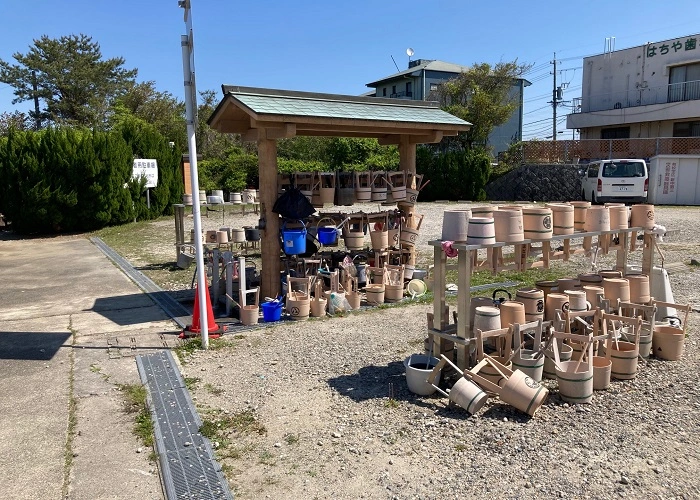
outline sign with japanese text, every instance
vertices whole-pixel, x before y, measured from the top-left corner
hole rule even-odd
[[[677,166],[676,162],[666,162],[665,167],[664,179],[663,184],[663,194],[675,193],[676,178],[677,172]]]
[[[697,49],[697,38],[693,37],[689,37],[684,40],[676,40],[672,42],[655,43],[651,43],[646,46],[646,54],[649,59],[658,55],[665,55],[671,53],[676,53],[680,51],[692,51]]]
[[[153,188],[157,186],[158,182],[158,176],[157,161],[154,159],[133,159],[133,171],[132,178],[137,179],[144,175],[147,181],[146,186],[148,188]]]

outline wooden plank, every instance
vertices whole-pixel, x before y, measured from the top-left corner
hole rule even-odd
[[[262,217],[265,222],[265,227],[262,231],[261,244],[262,273],[261,280],[261,289],[263,297],[275,297],[279,295],[280,287],[280,274],[281,270],[279,230],[280,226],[279,215],[271,211],[278,196],[277,155],[276,141],[272,139],[260,139],[257,144],[258,148],[261,211]]]
[[[471,302],[470,285],[472,271],[471,266],[471,255],[474,250],[463,250],[458,252],[458,262],[459,268],[458,285],[457,308],[458,317],[457,326],[457,336],[461,338],[468,338],[472,335],[468,330],[468,326],[470,315],[470,304]],[[463,344],[454,344],[457,351],[457,364],[462,370],[467,369],[468,361],[468,353]]]
[[[432,327],[443,331],[446,325],[442,324],[442,314],[445,304],[445,272],[446,256],[441,247],[436,245],[434,248],[434,267],[433,271],[434,277],[434,285],[433,289],[434,297],[433,306],[434,321],[439,324],[434,324]]]

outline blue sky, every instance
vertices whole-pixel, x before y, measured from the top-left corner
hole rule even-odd
[[[414,58],[437,59],[469,66],[474,63],[517,60],[536,65],[526,77],[534,83],[525,93],[525,138],[551,136],[551,62],[555,50],[561,71],[557,81],[570,82],[564,99],[580,96],[581,56],[603,52],[605,37],[615,36],[617,49],[697,33],[700,4],[689,0],[666,2],[593,1],[572,3],[546,1],[524,2],[469,2],[465,0],[401,1],[388,2],[359,0],[354,2],[260,0],[254,1],[192,0],[197,88],[219,90],[222,83],[240,85],[357,95],[368,90],[365,84],[396,72],[391,55],[402,70],[407,64],[406,48],[414,48]],[[154,80],[158,88],[183,98],[180,35],[186,31],[182,11],[175,0],[49,0],[0,0],[0,17],[4,26],[0,33],[0,59],[11,61],[13,52],[26,52],[34,39],[46,34],[51,37],[83,33],[100,43],[104,57],[123,56],[127,68],[139,68],[138,80]],[[12,88],[0,82],[0,111],[29,109],[30,103],[12,105]],[[559,108],[558,115],[563,118],[567,108]],[[570,138],[569,131],[559,137]]]

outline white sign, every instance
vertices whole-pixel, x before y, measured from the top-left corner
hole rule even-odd
[[[149,188],[155,188],[158,183],[158,176],[157,161],[154,159],[133,159],[133,172],[132,177],[138,180],[141,176],[145,176],[147,180],[146,187]]]

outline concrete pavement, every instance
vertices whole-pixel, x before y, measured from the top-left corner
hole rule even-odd
[[[0,483],[0,498],[27,499],[157,499],[163,497],[156,464],[149,461],[150,449],[146,449],[132,433],[134,417],[122,412],[123,396],[117,384],[140,384],[134,355],[177,345],[177,326],[86,238],[68,238],[0,241],[0,400],[2,404],[0,432],[0,464],[4,478]]]

